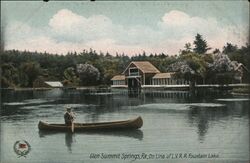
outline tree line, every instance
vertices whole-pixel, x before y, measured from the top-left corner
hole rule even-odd
[[[180,50],[179,55],[172,56],[164,53],[156,54],[146,54],[146,52],[129,57],[125,54],[117,54],[114,56],[108,53],[98,52],[92,49],[79,52],[70,52],[65,55],[53,54],[47,53],[11,50],[2,51],[0,55],[1,59],[1,88],[16,87],[39,87],[39,85],[45,81],[62,81],[65,86],[81,86],[100,85],[107,86],[111,84],[111,79],[113,76],[121,73],[131,61],[149,61],[162,72],[167,72],[172,71],[176,72],[176,77],[186,78],[194,82],[211,83],[218,81],[224,82],[232,80],[232,74],[236,73],[235,69],[241,62],[245,67],[246,69],[250,70],[250,56],[249,52],[250,48],[249,44],[241,47],[228,43],[222,48],[222,52],[218,49],[214,49],[212,52],[208,53],[211,49],[208,45],[207,41],[199,34],[197,34],[194,39],[193,43],[194,49],[191,43],[186,43],[183,49]]]

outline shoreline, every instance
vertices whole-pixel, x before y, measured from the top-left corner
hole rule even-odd
[[[55,89],[70,90],[101,90],[105,91],[105,90],[109,91],[114,90],[128,90],[128,88],[126,87],[116,87],[108,86],[104,87],[98,86],[83,86],[81,87],[43,87],[35,88],[31,87],[27,88],[19,88],[21,87],[15,88],[0,88],[1,92],[3,90],[23,91],[43,91]],[[156,90],[169,91],[190,91],[188,87],[186,85],[182,87],[172,87],[160,86],[154,87],[146,86],[141,88],[141,90],[148,91]],[[242,96],[242,95],[246,96],[250,95],[250,91],[248,83],[247,85],[246,83],[245,87],[240,87],[242,88],[236,87],[229,89],[228,89],[232,95]],[[210,89],[217,90],[221,90],[217,87],[211,88],[200,85],[197,87],[197,90],[203,89],[204,90],[212,90]],[[228,86],[223,86],[223,88],[226,88]],[[230,88],[229,86],[228,88]]]

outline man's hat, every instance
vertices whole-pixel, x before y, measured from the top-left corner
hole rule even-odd
[[[70,107],[66,107],[67,112],[68,111],[71,111],[73,109]]]

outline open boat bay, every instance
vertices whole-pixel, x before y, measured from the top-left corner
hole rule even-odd
[[[6,163],[25,162],[58,162],[62,163],[71,162],[123,162],[140,161],[151,162],[155,160],[162,162],[170,161],[177,162],[248,162],[249,158],[249,106],[250,102],[248,97],[240,96],[235,96],[225,93],[204,93],[191,96],[189,92],[181,91],[174,91],[142,92],[140,95],[130,96],[125,91],[105,92],[88,92],[84,90],[68,90],[55,89],[43,91],[20,91],[6,90],[2,91],[1,114],[1,153],[0,162]],[[64,123],[63,115],[67,106],[71,106],[76,114],[76,122],[83,123],[125,120],[141,116],[143,120],[143,125],[141,129],[128,131],[116,131],[108,132],[102,131],[74,133],[64,132],[51,132],[39,131],[37,124],[41,120],[50,123]],[[16,141],[23,141],[28,143],[29,151],[18,154],[15,145]],[[24,144],[19,145],[20,148],[25,147]]]

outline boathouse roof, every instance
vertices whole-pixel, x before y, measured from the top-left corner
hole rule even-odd
[[[167,78],[171,78],[171,76],[175,73],[171,72],[169,73],[158,73],[152,77],[154,78],[152,79],[156,79]]]
[[[160,71],[153,65],[149,62],[147,61],[134,61],[130,63],[124,71],[123,74],[124,74],[127,69],[133,65],[139,69],[144,73],[160,73]]]
[[[125,75],[117,75],[115,76],[110,80],[125,80]]]
[[[58,88],[63,87],[63,84],[61,82],[57,81],[45,81],[45,83],[51,87]]]

